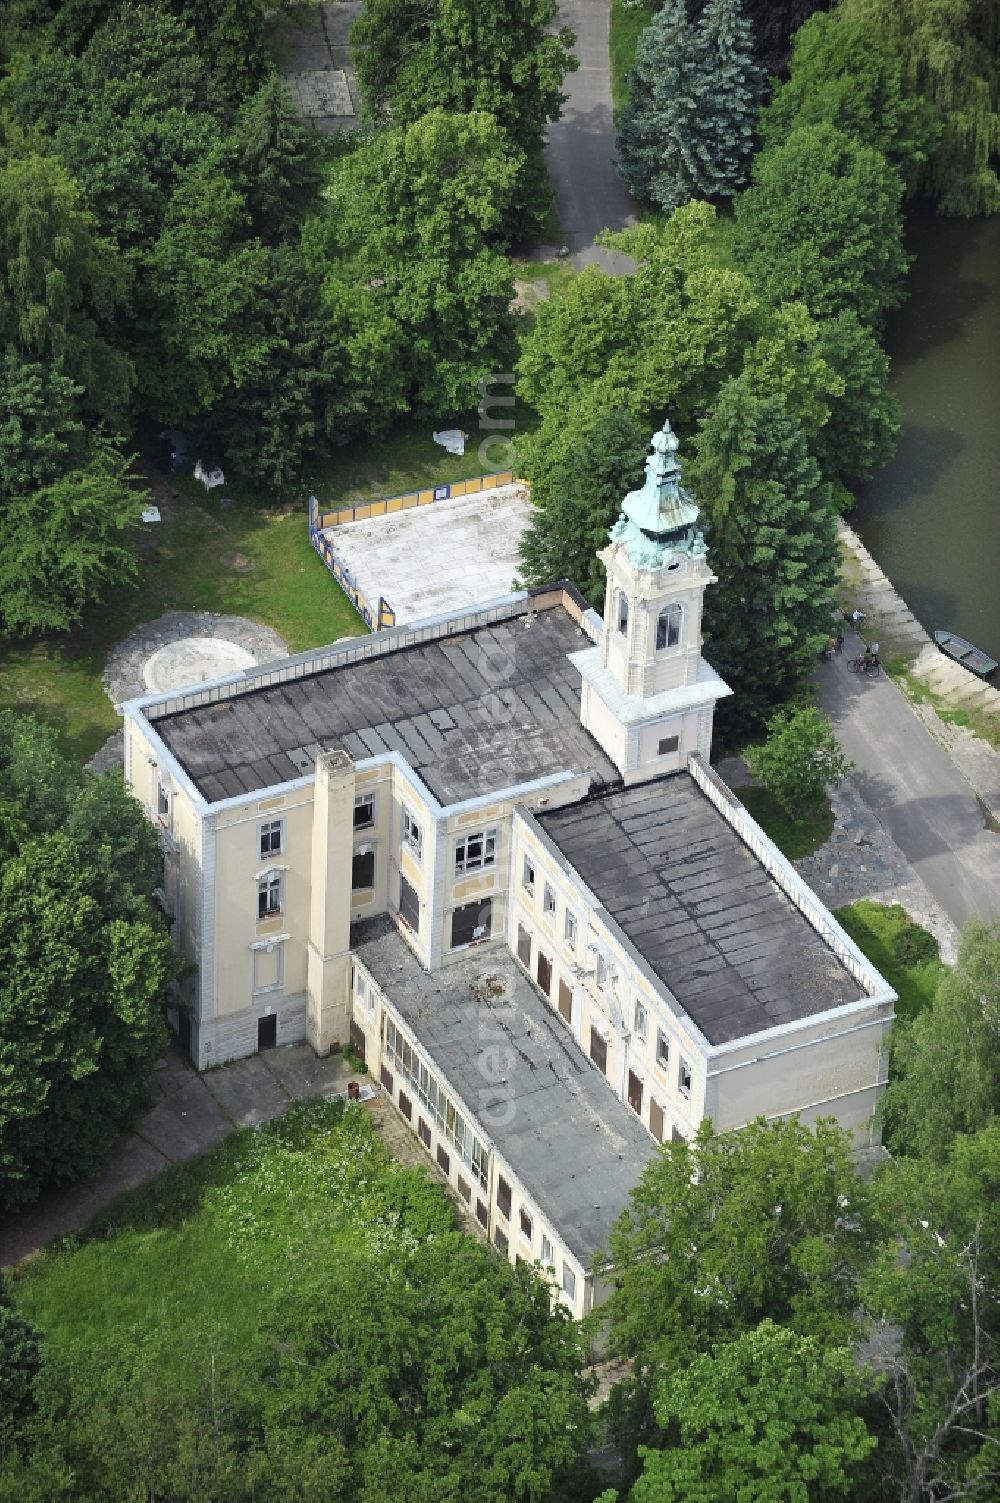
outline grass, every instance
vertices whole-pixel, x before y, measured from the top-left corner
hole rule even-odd
[[[144,529],[142,577],[138,589],[121,592],[88,612],[79,628],[68,634],[0,644],[0,707],[33,714],[56,728],[63,751],[82,764],[120,724],[101,681],[108,650],[138,626],[170,610],[197,610],[244,616],[276,629],[295,653],[365,630],[364,624],[308,543],[306,495],[313,491],[323,503],[360,501],[474,476],[503,467],[497,445],[479,455],[476,415],[455,424],[468,430],[472,440],[464,456],[452,456],[432,441],[430,424],[401,426],[386,438],[352,445],[310,474],[300,495],[277,506],[269,498],[242,500],[227,511],[189,475],[172,475],[166,496],[160,498],[164,521]],[[521,406],[510,409],[517,433],[535,425],[535,415]],[[245,495],[238,483],[225,488],[229,495]],[[497,386],[497,394],[509,394],[510,386]]]
[[[946,968],[940,959],[936,940],[929,932],[911,920],[900,905],[885,906],[866,900],[836,910],[835,915],[848,934],[896,991],[899,999],[896,1006],[896,1017],[908,1022],[931,1004]]]
[[[316,1101],[260,1128],[243,1130],[203,1157],[169,1170],[144,1188],[120,1198],[80,1242],[70,1238],[24,1266],[13,1278],[16,1303],[59,1351],[112,1359],[118,1348],[150,1343],[162,1361],[183,1378],[197,1366],[199,1343],[190,1336],[211,1331],[215,1345],[235,1358],[258,1347],[276,1291],[330,1259],[376,1259],[381,1249],[403,1238],[447,1230],[455,1221],[444,1191],[418,1170],[399,1166],[380,1142],[364,1109]]]
[[[810,855],[829,838],[833,828],[834,816],[828,802],[821,811],[793,820],[768,791],[758,787],[739,788],[739,798],[771,839],[790,861]]]
[[[639,38],[653,17],[654,11],[652,5],[632,3],[628,0],[613,0],[610,22],[610,55],[612,100],[614,113],[618,114],[628,97],[627,78],[634,61]]]
[[[1000,721],[998,717],[973,706],[957,708],[950,705],[946,699],[933,691],[926,682],[908,671],[908,665],[892,663],[887,668],[911,701],[917,704],[928,704],[942,722],[963,727],[995,749],[1000,750]]]

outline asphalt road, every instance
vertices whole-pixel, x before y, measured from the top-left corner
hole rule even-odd
[[[850,673],[847,662],[863,650],[863,642],[852,632],[848,632],[843,655],[821,665],[816,675],[819,703],[832,716],[839,741],[848,757],[856,764],[854,778],[861,796],[909,860],[940,906],[959,927],[972,915],[988,920],[1000,918],[1000,835],[989,830],[984,809],[947,754],[912,711],[900,690],[882,673],[875,679]]]
[[[567,0],[558,7],[557,24],[569,27],[577,37],[574,51],[581,65],[567,78],[565,88],[568,96],[560,120],[549,127],[546,154],[551,179],[556,191],[557,209],[563,232],[563,243],[568,245],[575,268],[597,263],[613,274],[626,274],[634,268],[630,258],[598,248],[593,243],[596,235],[605,228],[622,229],[636,222],[636,207],[614,166],[614,132],[611,101],[608,36],[610,13],[610,0]]]

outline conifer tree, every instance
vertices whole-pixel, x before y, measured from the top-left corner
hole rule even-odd
[[[741,0],[710,0],[699,26],[702,49],[702,76],[695,125],[702,176],[698,186],[700,194],[710,197],[731,197],[745,182],[751,157],[754,125],[760,101],[762,78],[754,59],[752,27],[744,15]]]
[[[761,74],[754,61],[752,34],[738,0],[710,0],[696,29],[688,22],[684,0],[668,0],[642,36],[629,81],[629,100],[620,117],[617,145],[619,166],[632,192],[671,212],[692,197],[730,197],[743,184],[750,158],[753,124],[760,97]]]

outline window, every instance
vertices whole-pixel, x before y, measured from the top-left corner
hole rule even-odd
[[[662,1142],[664,1137],[664,1113],[662,1107],[651,1097],[649,1111],[649,1125],[651,1133],[658,1141]]]
[[[282,909],[282,877],[276,873],[260,880],[257,885],[258,901],[258,920],[263,920],[281,913]]]
[[[519,922],[517,940],[517,956],[526,969],[530,970],[532,942],[530,932]]]
[[[522,884],[524,888],[528,893],[533,894],[535,889],[535,867],[533,862],[529,856],[524,857],[522,876]]]
[[[429,1125],[422,1117],[418,1119],[418,1135],[420,1139],[429,1150],[431,1143],[431,1130]]]
[[[658,755],[662,756],[674,753],[678,750],[679,744],[679,739],[678,734],[659,739],[658,746]]]
[[[544,1266],[551,1268],[554,1266],[554,1250],[553,1245],[547,1235],[543,1234],[541,1240],[541,1256],[540,1260]]]
[[[634,1033],[640,1037],[645,1039],[648,1021],[646,1008],[640,999],[635,1000],[633,1028]]]
[[[629,614],[628,598],[623,591],[619,590],[617,594],[617,625],[618,631],[622,634],[626,634],[628,630]]]
[[[481,1199],[477,1199],[476,1214],[478,1220],[484,1228],[488,1226],[488,1209],[485,1203]]]
[[[571,986],[562,977],[559,984],[558,1009],[561,1016],[567,1024],[572,1024],[572,1010],[573,994]]]
[[[689,1095],[691,1089],[692,1077],[691,1068],[688,1061],[680,1056],[678,1071],[678,1084],[680,1092],[685,1095]]]
[[[400,883],[399,916],[414,933],[419,933],[419,899],[415,889],[401,874]]]
[[[533,1232],[533,1225],[531,1217],[525,1209],[521,1208],[519,1214],[520,1231],[522,1235],[530,1244]]]
[[[510,1185],[503,1176],[498,1175],[496,1199],[498,1208],[505,1219],[510,1219],[512,1204],[512,1191]]]
[[[375,851],[370,849],[354,853],[352,865],[352,890],[357,891],[367,890],[374,888],[375,870]]]
[[[675,1143],[681,1143],[686,1141],[685,1134],[678,1129],[676,1125],[672,1125],[671,1132],[671,1140]]]
[[[261,859],[281,854],[283,846],[283,821],[277,820],[260,824],[259,830],[259,851]]]
[[[375,793],[361,794],[355,798],[354,805],[353,825],[355,830],[372,828],[375,823]]]
[[[550,995],[552,976],[552,965],[550,959],[539,951],[537,958],[537,983],[546,996]]]
[[[169,814],[170,803],[169,796],[162,783],[157,781],[157,794],[156,805],[158,815],[165,816]]]
[[[387,1067],[383,1064],[380,1069],[380,1080],[385,1089],[391,1094],[394,1088],[394,1077]]]
[[[556,894],[550,885],[546,882],[544,886],[543,897],[543,913],[547,916],[554,916],[556,912]]]
[[[419,862],[422,855],[422,832],[419,824],[409,810],[404,807],[402,815],[402,840]]]
[[[603,954],[598,953],[596,961],[596,983],[598,987],[602,988],[606,986],[609,978],[609,968],[607,960]]]
[[[492,913],[492,899],[488,898],[456,907],[452,912],[451,946],[453,950],[489,937],[491,933]]]
[[[669,1041],[661,1030],[657,1029],[656,1054],[656,1058],[657,1064],[664,1068],[668,1065],[670,1056],[670,1048]]]
[[[412,1102],[408,1095],[401,1090],[399,1094],[399,1109],[409,1122],[412,1118]]]
[[[496,827],[488,830],[469,834],[457,839],[455,846],[455,876],[466,874],[493,866],[496,860],[497,834]]]
[[[436,1152],[436,1156],[438,1165],[445,1175],[448,1175],[450,1171],[450,1159],[449,1155],[443,1146],[438,1145]]]
[[[577,917],[571,910],[567,909],[565,913],[564,922],[564,939],[569,949],[575,951],[577,942]]]
[[[562,1276],[562,1288],[570,1300],[575,1300],[576,1288],[576,1277],[574,1271],[564,1261]]]
[[[494,1231],[494,1242],[498,1249],[505,1253],[508,1251],[509,1244],[508,1237],[500,1227],[496,1227]]]
[[[457,1187],[460,1194],[467,1204],[471,1203],[471,1187],[467,1180],[460,1173],[457,1178]]]
[[[628,1084],[627,1097],[629,1106],[641,1117],[642,1111],[643,1083],[634,1072],[630,1070],[628,1076]]]
[[[656,651],[663,650],[677,646],[680,641],[683,609],[679,603],[672,603],[661,610],[658,616],[656,634]]]
[[[607,1042],[592,1025],[590,1035],[590,1057],[600,1070],[606,1074],[607,1062]]]

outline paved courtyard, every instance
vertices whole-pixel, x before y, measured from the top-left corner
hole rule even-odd
[[[449,499],[385,516],[326,529],[326,536],[366,597],[375,601],[381,594],[395,611],[398,624],[445,612],[476,606],[510,592],[520,569],[518,543],[530,520],[532,509],[525,488],[513,485],[463,498]]]

